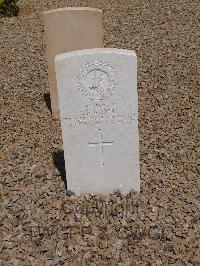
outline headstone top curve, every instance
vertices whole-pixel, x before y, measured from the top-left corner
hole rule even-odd
[[[43,15],[46,15],[51,14],[57,12],[73,11],[93,11],[97,12],[102,13],[102,10],[97,8],[85,7],[63,7],[65,8],[60,8],[49,10],[43,12]]]
[[[135,56],[136,58],[136,52],[133,50],[122,49],[112,48],[95,48],[91,49],[86,49],[78,50],[70,52],[59,54],[55,56],[55,61],[60,61],[58,60],[69,58],[73,56],[94,54],[107,54],[111,53],[115,54],[128,55]]]

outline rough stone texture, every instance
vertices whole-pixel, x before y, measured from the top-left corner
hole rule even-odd
[[[2,265],[139,265],[163,265],[190,266],[199,264],[198,252],[199,244],[198,226],[199,202],[199,141],[200,137],[199,116],[199,0],[173,1],[104,1],[63,1],[31,0],[19,2],[21,9],[30,11],[16,18],[1,18],[0,54],[1,118],[1,172],[0,199],[1,203],[0,218],[0,260]],[[115,192],[110,198],[93,196],[76,198],[65,191],[61,178],[64,174],[60,126],[57,122],[52,123],[51,114],[48,108],[47,69],[44,51],[42,12],[52,8],[81,5],[102,8],[106,32],[105,39],[105,47],[125,48],[137,51],[139,69],[138,73],[141,165],[141,195],[130,193],[126,198]]]
[[[49,82],[51,98],[51,102],[52,114],[53,118],[59,118],[59,109],[58,96],[56,86],[56,78],[54,61],[57,54],[83,49],[94,48],[98,47],[101,48],[103,47],[103,37],[102,16],[102,12],[100,9],[76,7],[73,8],[69,7],[70,8],[54,9],[43,13],[45,35],[46,43],[46,52],[48,68]]]
[[[138,192],[140,191],[139,148],[138,117],[137,71],[137,58],[135,52],[130,50],[109,48],[96,48],[94,49],[86,49],[68,53],[61,54],[56,56],[55,63],[61,122],[64,153],[66,170],[67,188],[72,191],[77,195],[88,193],[107,194],[112,193],[118,188],[125,196],[133,189]]]

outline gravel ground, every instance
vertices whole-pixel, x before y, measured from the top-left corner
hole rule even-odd
[[[0,18],[0,46],[1,126],[1,143],[0,156],[1,170],[0,193],[1,197],[0,214],[0,265],[140,265],[199,265],[198,249],[199,179],[200,166],[199,151],[200,128],[199,117],[199,58],[200,33],[199,20],[200,5],[198,0],[171,1],[121,0],[81,1],[25,0],[20,2],[20,15],[15,18]],[[96,196],[75,197],[65,190],[63,154],[59,123],[52,120],[49,108],[49,94],[46,62],[44,52],[44,38],[42,12],[46,10],[66,6],[86,6],[102,8],[104,16],[105,38],[105,47],[133,49],[137,52],[139,64],[138,78],[140,126],[141,194],[132,193],[124,197],[117,191],[108,197]]]

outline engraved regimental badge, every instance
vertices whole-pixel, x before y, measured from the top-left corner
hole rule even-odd
[[[82,67],[79,74],[78,75],[78,87],[81,94],[85,96],[87,99],[92,100],[100,101],[105,100],[111,96],[112,96],[114,90],[117,85],[118,81],[118,79],[114,70],[112,66],[111,67],[108,63],[101,61],[92,61],[82,66]]]

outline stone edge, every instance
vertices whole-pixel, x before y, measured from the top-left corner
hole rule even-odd
[[[59,54],[55,56],[55,62],[66,59],[67,58],[71,58],[69,57],[80,55],[78,56],[84,55],[91,54],[89,55],[96,54],[108,54],[112,53],[124,55],[131,55],[136,57],[136,52],[133,50],[122,49],[112,48],[95,48],[91,49],[86,49],[78,50],[70,52]]]
[[[71,11],[93,11],[97,12],[102,13],[102,10],[97,8],[83,7],[66,7],[64,8],[53,9],[51,10],[45,11],[44,10],[43,15],[51,14],[56,12]]]

